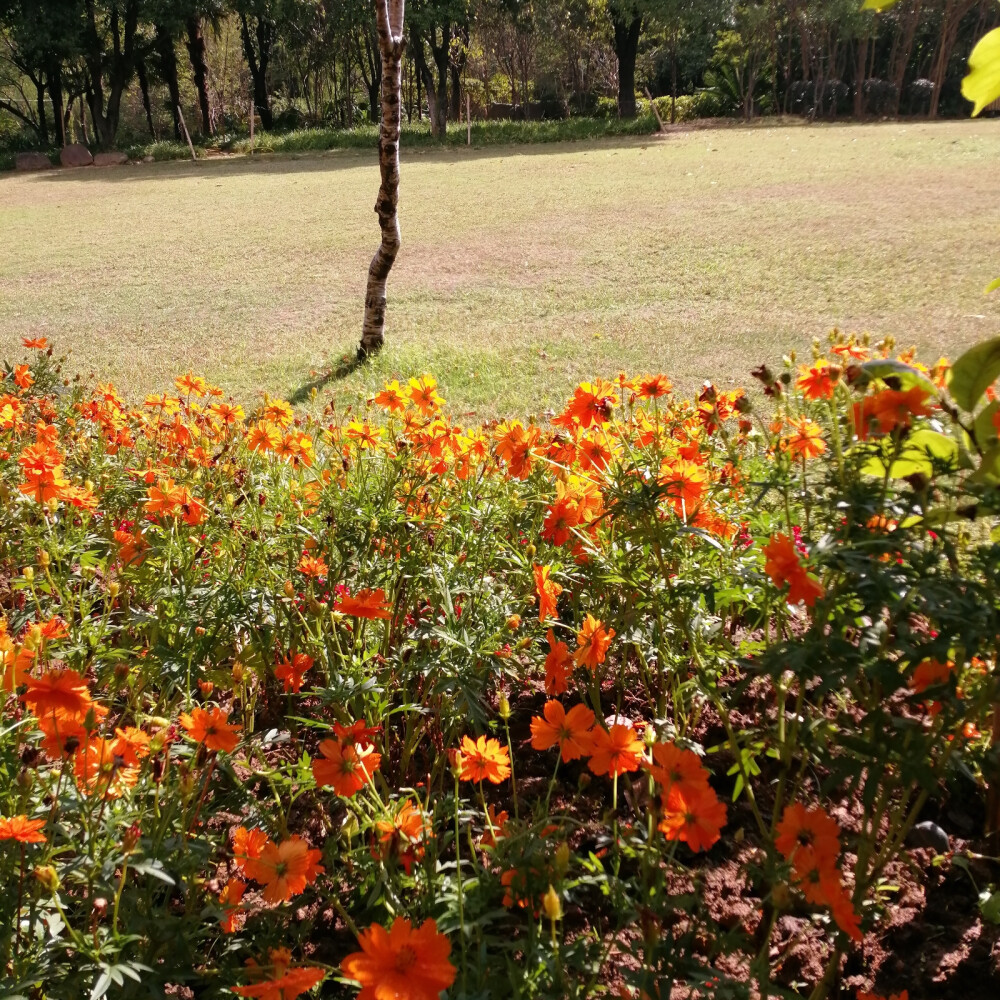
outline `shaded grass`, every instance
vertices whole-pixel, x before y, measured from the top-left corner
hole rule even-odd
[[[348,407],[388,377],[435,372],[454,411],[486,416],[556,407],[577,380],[596,374],[663,369],[688,391],[705,379],[744,383],[748,369],[793,347],[803,352],[833,325],[894,337],[935,357],[1000,331],[1000,296],[984,299],[982,289],[1000,270],[1000,199],[996,187],[1000,122],[735,128],[540,146],[404,150],[401,195],[403,248],[389,282],[388,347],[380,358],[327,378],[342,355],[353,356],[359,334],[366,268],[379,238],[373,205],[379,176],[373,151],[343,150],[301,156],[241,158],[0,178],[0,357],[15,354],[20,335],[43,335],[74,350],[70,366],[112,378],[132,395],[149,391],[192,366],[247,400],[261,391],[331,395]]]

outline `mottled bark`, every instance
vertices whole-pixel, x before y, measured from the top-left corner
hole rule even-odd
[[[400,246],[400,231],[397,212],[399,176],[399,144],[401,124],[402,78],[402,59],[404,47],[404,0],[376,0],[376,14],[379,48],[382,66],[381,103],[382,109],[378,148],[381,182],[375,206],[381,230],[381,242],[370,264],[366,294],[363,326],[359,354],[365,356],[379,351],[384,343],[387,280]]]
[[[197,93],[202,122],[202,132],[206,137],[213,134],[208,87],[208,69],[205,40],[202,27],[202,19],[196,16],[188,19],[186,27],[188,36],[187,47]]]

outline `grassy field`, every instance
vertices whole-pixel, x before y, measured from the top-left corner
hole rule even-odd
[[[387,349],[379,361],[347,374],[329,372],[358,339],[367,264],[379,238],[373,207],[378,175],[374,153],[346,150],[300,157],[241,158],[0,177],[0,358],[17,355],[21,335],[44,335],[71,355],[73,369],[111,378],[132,397],[161,385],[192,366],[246,400],[261,390],[299,396],[316,380],[347,401],[389,376],[434,371],[455,413],[536,412],[559,401],[577,380],[601,372],[665,370],[686,390],[711,377],[724,385],[746,381],[748,369],[793,347],[807,354],[811,340],[835,326],[895,337],[935,357],[1000,331],[1000,294],[984,299],[982,288],[1000,269],[1000,120],[950,123],[734,128],[676,133],[665,137],[537,146],[405,151],[400,194],[404,248],[391,275]]]

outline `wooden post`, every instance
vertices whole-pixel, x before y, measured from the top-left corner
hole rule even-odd
[[[467,91],[466,98],[466,110],[467,132],[467,145],[471,146],[471,101],[470,96]]]
[[[182,111],[178,104],[177,108],[179,119],[190,150],[193,161],[197,161],[195,150],[189,133],[186,127]]]
[[[249,155],[252,156],[254,151],[254,133],[255,111],[255,105],[253,100],[251,97],[250,106],[250,121],[249,125],[250,129],[250,144]]]

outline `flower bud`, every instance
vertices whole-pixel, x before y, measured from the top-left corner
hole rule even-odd
[[[286,580],[283,588],[285,596],[292,599],[295,595],[295,588],[293,582],[290,580]]]
[[[49,568],[51,561],[49,553],[44,550],[39,550],[37,557],[37,561],[40,567],[44,569]]]
[[[553,923],[563,918],[563,910],[560,897],[551,884],[550,884],[547,891],[542,900],[542,907],[546,917]]]
[[[35,879],[50,893],[55,893],[59,888],[61,883],[56,869],[50,865],[41,865],[34,868],[32,874]]]
[[[238,660],[232,665],[231,675],[234,683],[238,684],[243,681],[245,674],[245,669],[243,664]]]
[[[563,841],[559,845],[555,853],[554,861],[556,873],[562,877],[568,870],[570,858],[570,849],[567,842]]]
[[[141,831],[139,824],[133,823],[125,832],[122,843],[123,849],[126,854],[132,853],[140,839]]]
[[[501,692],[499,696],[498,709],[498,713],[503,720],[508,720],[511,715],[511,708],[506,693]]]
[[[28,583],[32,583],[34,580],[34,570],[31,566],[27,566],[22,569],[22,576]]]
[[[120,585],[117,581],[113,581],[108,584],[108,594],[111,600],[115,600],[120,592]]]
[[[102,919],[106,916],[108,907],[108,900],[102,897],[96,897],[92,903],[92,916],[95,921]]]

